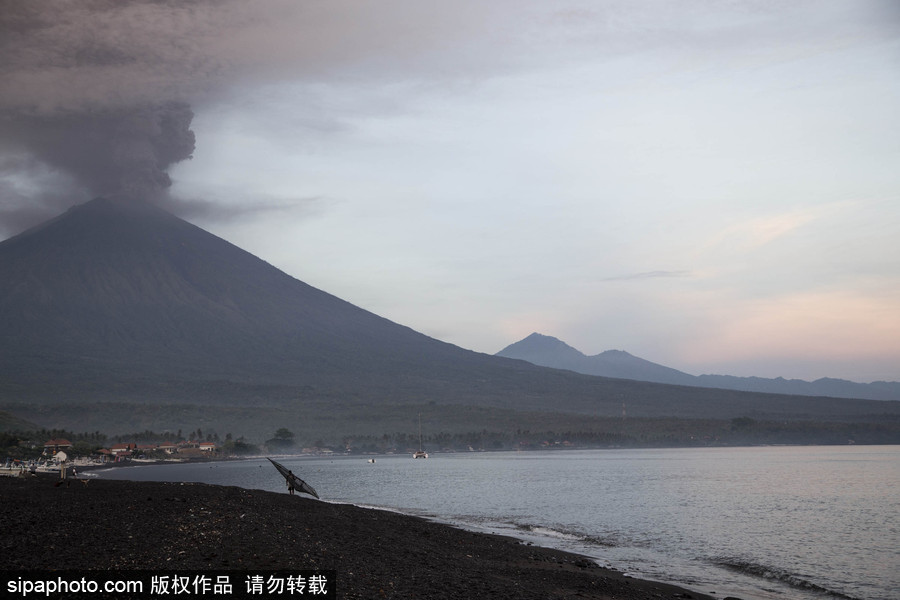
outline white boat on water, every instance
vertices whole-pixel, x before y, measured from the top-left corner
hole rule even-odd
[[[60,473],[61,468],[59,464],[44,463],[35,466],[32,470],[32,472],[41,473]]]
[[[419,449],[412,455],[414,459],[428,459],[428,454],[423,450],[422,445],[421,420],[421,414],[419,414]]]

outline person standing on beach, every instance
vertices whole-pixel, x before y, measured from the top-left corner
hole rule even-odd
[[[293,476],[292,471],[288,471],[289,478],[286,478],[287,482],[287,486],[290,494],[294,496]]]

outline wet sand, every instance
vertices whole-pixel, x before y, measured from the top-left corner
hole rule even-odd
[[[0,527],[0,549],[5,569],[154,570],[165,572],[180,570],[316,569],[336,571],[337,598],[460,599],[604,599],[714,598],[664,584],[629,578],[578,555],[527,545],[508,537],[466,531],[413,516],[320,501],[304,496],[210,485],[85,479],[57,486],[53,477],[0,478],[0,496],[4,512]]]

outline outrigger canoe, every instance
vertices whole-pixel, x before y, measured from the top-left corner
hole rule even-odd
[[[288,484],[292,486],[297,491],[311,495],[318,499],[319,497],[315,490],[307,483],[295,475],[288,469],[281,464],[269,458],[268,459],[286,480]]]

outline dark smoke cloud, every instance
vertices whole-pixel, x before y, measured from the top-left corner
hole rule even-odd
[[[210,53],[198,51],[191,34],[204,38],[217,26],[212,2],[191,3],[189,7],[169,2],[90,0],[82,2],[27,2],[0,0],[0,217],[0,233],[10,233],[54,215],[70,205],[98,196],[157,201],[164,199],[172,182],[166,170],[173,164],[191,157],[195,147],[190,99],[214,82],[223,69]]]
[[[133,199],[155,199],[165,192],[173,183],[165,170],[172,164],[191,157],[195,144],[194,133],[189,129],[193,114],[187,104],[170,102],[159,105],[84,111],[50,115],[21,114],[8,117],[4,133],[21,147],[47,164],[71,174],[94,195],[123,197]]]

